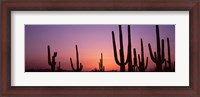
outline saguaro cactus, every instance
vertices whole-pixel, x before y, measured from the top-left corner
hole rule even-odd
[[[133,65],[132,62],[132,53],[131,48],[132,50],[131,43],[131,32],[130,25],[128,25],[128,46],[127,57],[128,67],[128,71],[131,72],[135,71],[135,66],[138,66],[136,65],[137,63]]]
[[[151,58],[154,63],[156,63],[156,71],[161,72],[162,70],[162,64],[163,64],[165,60],[164,45],[164,41],[162,38],[162,50],[160,48],[160,38],[159,31],[159,27],[160,26],[156,25],[156,33],[157,47],[157,52],[154,52],[154,56],[151,48],[151,44],[150,43],[148,44],[150,55]],[[162,55],[161,53],[162,52]]]
[[[101,52],[101,56],[99,64],[99,71],[102,72],[105,70],[105,66],[103,66],[103,54]]]
[[[48,63],[51,67],[51,71],[54,72],[55,70],[55,64],[56,66],[55,57],[57,56],[57,52],[54,52],[54,55],[53,55],[51,60],[50,46],[48,44]]]
[[[134,64],[132,65],[133,71],[136,71],[136,68],[135,68],[137,65],[137,55],[135,47],[133,50],[134,58],[133,57]]]
[[[167,38],[167,42],[168,50],[168,60],[165,60],[165,70],[168,71],[172,71],[172,65],[173,63],[171,61],[171,56],[170,47],[169,38]],[[175,61],[174,64],[175,66]],[[168,63],[168,67],[167,65]]]
[[[61,68],[60,61],[59,64],[57,68],[57,71],[61,71],[62,69]]]
[[[141,38],[141,59],[139,54],[138,53],[139,65],[138,67],[139,71],[143,72],[147,69],[148,63],[148,56],[146,59],[146,65],[145,67],[144,58],[144,53],[143,44],[143,40]]]
[[[116,47],[115,38],[114,31],[112,31],[112,35],[113,47],[115,62],[118,63],[116,64],[120,66],[120,70],[121,72],[125,72],[125,65],[129,62],[126,60],[125,62],[124,57],[123,41],[122,30],[121,25],[119,25],[119,26],[119,32],[120,46],[119,52],[120,56],[119,54],[120,58],[120,60],[118,60],[117,50]]]
[[[82,71],[83,67],[82,63],[80,63],[80,68],[79,65],[79,59],[78,48],[76,44],[76,57],[77,61],[76,64],[77,68],[75,69],[73,65],[72,58],[70,58],[71,66],[73,71],[79,72]]]

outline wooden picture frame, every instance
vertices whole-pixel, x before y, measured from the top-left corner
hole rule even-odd
[[[1,1],[1,46],[1,91],[1,97],[20,96],[46,96],[44,97],[51,96],[111,96],[120,96],[154,97],[200,97],[200,79],[199,72],[200,74],[199,61],[199,4],[199,0],[131,0],[133,1],[127,0],[86,0],[83,2],[82,0],[52,1],[43,0],[39,1],[30,0],[26,1],[14,1],[16,0],[6,1]],[[57,86],[15,86],[11,86],[11,41],[11,11],[189,11],[189,15],[190,19],[189,23],[190,27],[189,38],[189,58],[190,72],[189,76],[190,80],[189,86],[147,86],[149,87],[141,86],[81,86],[63,86],[65,87]]]

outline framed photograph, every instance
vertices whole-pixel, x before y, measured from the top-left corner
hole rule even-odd
[[[84,1],[78,0],[69,0],[47,1],[49,0],[35,1],[31,0],[27,1],[1,1],[1,58],[1,96],[26,96],[71,96],[110,96],[159,97],[200,97],[199,75],[200,71],[199,64],[199,0],[136,0],[112,0],[104,1],[97,0],[93,1],[89,0]]]

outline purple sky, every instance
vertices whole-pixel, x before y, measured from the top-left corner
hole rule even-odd
[[[58,56],[56,58],[57,64],[60,60],[61,64],[61,68],[67,70],[71,70],[70,58],[71,56],[75,65],[76,59],[75,45],[78,44],[79,56],[79,60],[83,65],[83,71],[90,71],[95,68],[98,68],[99,58],[100,60],[100,54],[103,53],[104,63],[106,70],[119,70],[119,66],[115,64],[113,52],[112,36],[111,32],[113,31],[115,32],[115,36],[117,48],[119,51],[119,29],[118,25],[25,25],[25,69],[50,69],[50,66],[48,65],[47,52],[47,45],[50,45],[51,51],[52,56],[54,51],[58,52]],[[156,49],[156,34],[155,25],[131,25],[132,48],[136,48],[137,54],[141,54],[140,47],[140,38],[144,39],[143,40],[144,50],[144,55],[149,57],[149,65],[148,70],[156,67],[155,63],[152,63],[151,59],[149,56],[148,43],[150,43],[154,52]],[[167,37],[169,37],[171,49],[171,55],[173,62],[175,57],[175,25],[160,25],[160,38],[165,40],[165,51],[167,48]],[[125,56],[126,59],[127,43],[127,25],[122,25]],[[168,58],[166,51],[165,57]],[[145,59],[146,61],[146,56]]]

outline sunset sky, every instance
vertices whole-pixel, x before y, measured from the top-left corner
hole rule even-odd
[[[83,71],[90,71],[95,68],[99,69],[98,68],[99,64],[98,65],[102,52],[103,54],[103,63],[105,67],[105,71],[116,70],[120,71],[120,67],[115,63],[113,51],[112,36],[112,31],[114,31],[117,48],[117,51],[119,51],[119,26],[115,24],[113,25],[25,25],[25,70],[32,69],[50,69],[50,66],[48,64],[48,59],[47,46],[50,45],[51,53],[51,57],[53,54],[53,52],[57,52],[56,63],[57,61],[56,67],[58,66],[58,62],[60,61],[62,69],[67,70],[71,70],[70,58],[71,56],[75,66],[76,64],[76,52],[75,45],[78,45],[79,56],[79,60],[83,65]],[[156,67],[155,63],[153,63],[149,55],[148,43],[150,43],[152,47],[153,52],[156,51],[156,29],[155,25],[131,25],[131,33],[132,49],[136,47],[137,54],[141,53],[140,37],[143,39],[144,50],[145,60],[146,62],[146,57],[149,57],[149,65],[147,71],[152,69]],[[164,39],[165,45],[165,58],[168,58],[167,51],[167,37],[169,37],[171,49],[171,53],[172,61],[176,60],[175,59],[175,25],[159,25],[160,31],[160,39]],[[125,59],[127,55],[127,40],[128,38],[127,25],[122,25],[124,48],[125,55]],[[126,64],[126,69],[128,66]]]

